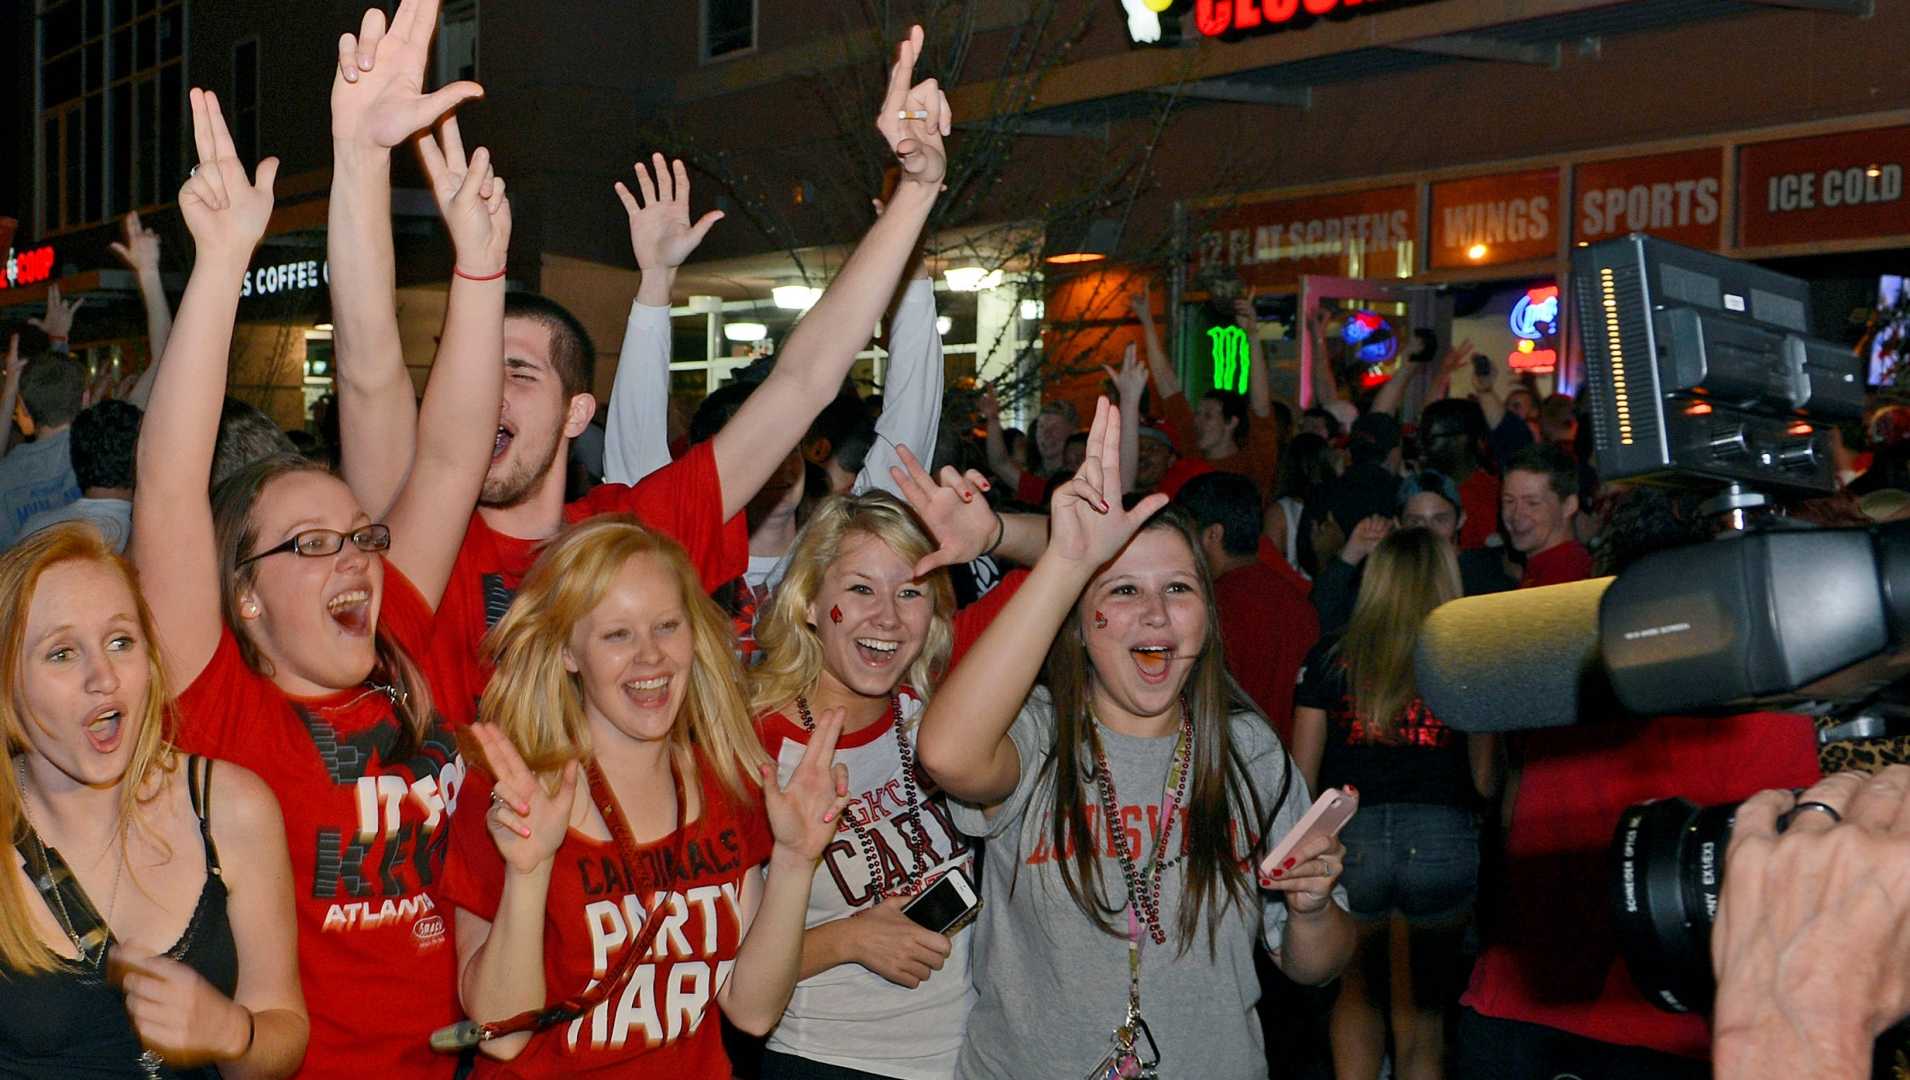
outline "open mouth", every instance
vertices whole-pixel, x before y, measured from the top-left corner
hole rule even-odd
[[[514,432],[500,423],[496,431],[492,458],[494,462],[503,458],[514,438]]]
[[[1130,650],[1138,670],[1145,680],[1155,682],[1165,679],[1172,659],[1171,648],[1165,645],[1136,646]]]
[[[855,640],[858,655],[864,663],[874,667],[885,667],[894,662],[899,653],[899,642],[873,638],[863,637]]]
[[[346,634],[357,637],[366,636],[370,630],[370,591],[363,589],[351,589],[334,596],[326,605],[328,615]]]
[[[102,710],[92,716],[84,726],[84,733],[92,749],[100,753],[111,753],[120,744],[124,717],[122,711],[117,705]]]
[[[641,708],[650,709],[660,708],[668,702],[670,693],[671,675],[659,675],[653,677],[625,682],[622,687],[624,693],[631,702]]]

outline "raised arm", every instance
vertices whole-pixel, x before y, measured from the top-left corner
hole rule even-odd
[[[1236,321],[1249,341],[1249,404],[1254,418],[1271,417],[1272,407],[1271,377],[1265,351],[1259,342],[1257,313],[1253,304],[1253,293],[1236,300],[1234,306]]]
[[[1122,493],[1135,490],[1138,465],[1138,446],[1141,403],[1148,377],[1146,368],[1137,362],[1135,345],[1129,342],[1124,351],[1123,362],[1119,371],[1105,365],[1103,369],[1117,388],[1120,419],[1119,461]]]
[[[725,517],[741,511],[794,448],[817,414],[835,397],[850,366],[881,316],[940,191],[946,165],[942,140],[950,129],[951,118],[946,99],[934,79],[909,86],[923,36],[919,25],[900,46],[877,124],[899,159],[902,178],[892,199],[821,299],[792,332],[772,373],[715,437],[715,456],[722,482]],[[922,119],[899,119],[904,114]]]
[[[605,480],[631,485],[670,462],[667,426],[671,348],[670,305],[676,272],[724,213],[712,209],[692,225],[689,213],[690,180],[681,160],[667,164],[661,153],[653,154],[654,182],[642,162],[633,166],[642,198],[641,203],[621,181],[613,186],[628,215],[632,249],[641,274],[639,289],[631,308],[611,394],[606,422]]]
[[[984,389],[979,401],[979,411],[984,423],[984,448],[990,471],[1011,490],[1020,486],[1025,470],[1010,456],[1000,418],[1000,406],[992,387]]]
[[[875,439],[853,486],[856,493],[878,488],[899,495],[891,480],[891,469],[900,464],[899,449],[905,446],[935,448],[942,416],[945,376],[942,343],[938,328],[933,282],[918,246],[910,272],[889,315],[889,352],[883,388],[883,409],[875,426]]]
[[[1163,401],[1183,395],[1183,389],[1154,322],[1151,303],[1151,288],[1144,285],[1142,289],[1130,296],[1130,303],[1140,323],[1147,355],[1147,365],[1156,392]]]
[[[437,136],[427,133],[417,139],[421,157],[454,245],[456,261],[440,343],[418,420],[415,459],[386,521],[392,527],[390,557],[434,608],[446,585],[491,458],[504,372],[503,337],[504,276],[512,219],[503,179],[494,176],[487,148],[479,147],[466,159],[455,117],[445,119]]]
[[[401,0],[388,26],[380,6],[366,10],[358,35],[343,35],[331,95],[334,166],[328,214],[327,240],[343,475],[364,508],[377,517],[391,507],[412,464],[417,434],[415,390],[405,363],[397,322],[391,206],[390,161],[392,149],[431,125],[460,102],[483,92],[475,83],[453,83],[427,96],[421,92],[439,0]]]
[[[143,226],[136,210],[125,215],[123,223],[125,240],[110,245],[112,252],[133,271],[146,316],[149,347],[149,362],[127,395],[127,400],[143,410],[148,404],[158,361],[165,349],[172,327],[172,313],[166,299],[160,270],[161,242],[156,232]]]
[[[918,752],[922,766],[950,796],[991,807],[1015,790],[1022,764],[1008,733],[1066,616],[1097,569],[1119,551],[1145,520],[1168,501],[1166,495],[1148,495],[1131,510],[1122,510],[1117,469],[1119,410],[1100,399],[1089,435],[1087,455],[1080,471],[1056,491],[1051,508],[1051,535],[1046,549],[1025,582],[950,674],[930,703],[920,725]]]
[[[221,633],[220,584],[208,485],[226,380],[229,351],[243,274],[271,215],[277,159],[262,160],[252,181],[239,161],[215,95],[195,88],[189,93],[198,165],[180,192],[179,207],[197,248],[194,265],[154,386],[138,444],[132,551],[157,627],[169,683],[182,689],[190,685],[213,655]]]
[[[938,544],[938,549],[919,560],[911,570],[919,578],[940,567],[966,563],[986,554],[1028,566],[1037,561],[1046,545],[1046,516],[1035,514],[1000,514],[989,505],[984,495],[991,488],[986,479],[972,469],[963,474],[951,466],[944,466],[937,476],[931,476],[906,446],[898,447],[899,465],[891,468],[891,488],[907,500]]]

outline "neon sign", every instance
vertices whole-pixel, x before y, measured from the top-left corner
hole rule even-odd
[[[1342,331],[1342,338],[1352,351],[1355,359],[1369,366],[1380,366],[1397,355],[1398,341],[1389,323],[1382,317],[1370,311],[1356,311],[1346,318]]]
[[[1248,390],[1252,351],[1252,344],[1245,331],[1237,325],[1211,327],[1207,332],[1210,338],[1213,367],[1213,382],[1215,389],[1245,394]]]
[[[1191,11],[1195,27],[1203,36],[1218,37],[1257,33],[1310,24],[1320,17],[1332,15],[1354,15],[1384,7],[1388,0],[1121,0],[1127,14],[1130,39],[1138,44],[1155,44],[1162,40],[1161,16]]]
[[[50,244],[20,252],[9,249],[5,267],[5,279],[0,288],[9,288],[33,285],[51,280],[55,261],[55,250]]]
[[[1121,0],[1127,19],[1127,28],[1131,41],[1137,44],[1157,44],[1162,40],[1163,32],[1160,14],[1173,6],[1174,0]]]
[[[1516,337],[1529,341],[1536,341],[1556,335],[1560,309],[1559,290],[1556,285],[1529,289],[1516,303],[1509,316],[1509,327]]]

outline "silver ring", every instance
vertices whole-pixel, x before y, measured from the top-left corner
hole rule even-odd
[[[1808,810],[1821,812],[1829,816],[1834,824],[1839,823],[1843,820],[1840,812],[1833,807],[1821,801],[1809,800],[1799,802],[1790,810],[1779,817],[1776,830],[1780,833],[1785,832],[1799,815]]]
[[[196,176],[199,166],[196,164],[190,168],[188,175],[189,179]]]
[[[500,806],[507,805],[507,801],[498,790],[494,788],[490,794],[490,801],[495,806]]]

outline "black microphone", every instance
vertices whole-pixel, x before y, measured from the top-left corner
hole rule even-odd
[[[1599,611],[1601,598],[1614,579],[1608,577],[1566,584],[1467,597],[1444,604],[1430,615],[1421,630],[1414,660],[1419,696],[1441,722],[1457,731],[1500,732],[1569,726],[1585,719],[1613,719],[1622,714],[1599,656]]]

